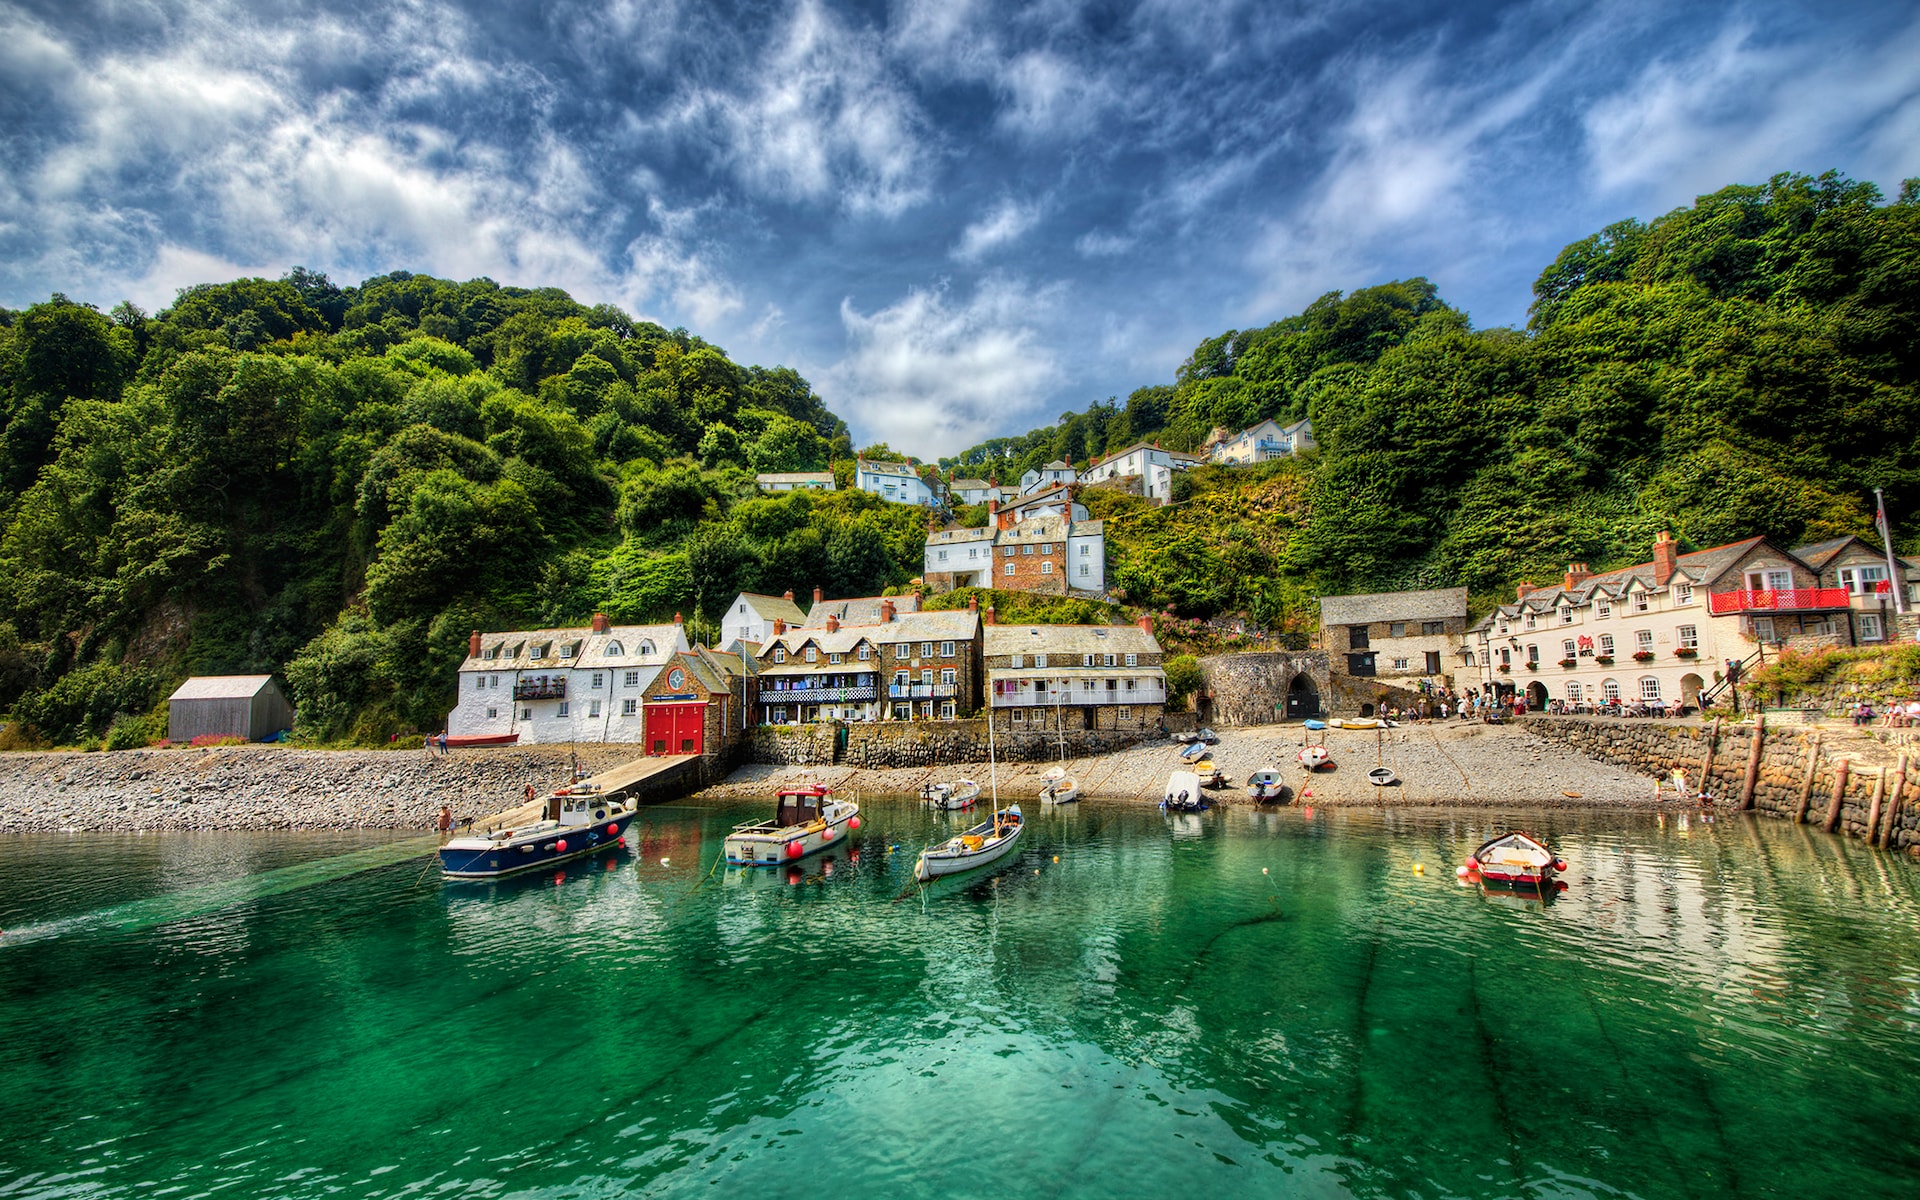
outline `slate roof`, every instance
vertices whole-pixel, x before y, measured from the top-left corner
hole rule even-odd
[[[991,486],[987,481],[975,479],[953,479],[949,485],[949,490],[954,492],[969,491],[987,491]]]
[[[919,478],[916,470],[910,463],[887,461],[872,461],[861,459],[857,463],[858,468],[870,473],[913,478]]]
[[[760,473],[755,476],[757,483],[762,485],[780,483],[825,483],[832,486],[835,477],[831,471],[817,472]]]
[[[863,640],[877,647],[898,643],[921,641],[969,640],[975,637],[980,627],[978,614],[966,609],[903,613],[890,623],[845,624],[831,633],[824,626],[790,629],[779,635],[770,637],[758,650],[761,663],[768,663],[774,647],[784,647],[789,657],[788,669],[794,666],[791,659],[810,643],[824,653],[852,654]],[[807,670],[827,670],[829,665],[823,662],[798,665]],[[831,666],[840,669],[854,668],[859,659]],[[866,669],[878,669],[876,659],[870,661]]]
[[[672,623],[659,625],[611,626],[605,635],[593,633],[590,627],[541,629],[482,634],[482,655],[463,659],[460,671],[564,670],[578,668],[605,669],[661,663],[686,644],[683,627]],[[651,654],[643,654],[639,648],[642,642],[651,642],[654,648]],[[536,659],[530,653],[537,647],[547,648],[546,656]],[[574,648],[571,657],[559,655],[563,645]],[[607,653],[615,642],[621,647],[618,655]],[[490,659],[487,654],[496,649],[499,655]]]
[[[1090,653],[1139,654],[1160,654],[1162,649],[1153,635],[1131,624],[1108,626],[1078,625],[996,625],[982,627],[983,653],[988,656],[1048,654],[1072,655],[1076,665],[1079,656]]]
[[[1595,575],[1570,590],[1559,584],[1538,588],[1513,602],[1498,606],[1487,620],[1498,614],[1519,615],[1529,610],[1538,612],[1551,610],[1563,601],[1574,606],[1585,605],[1597,597],[1621,599],[1635,587],[1648,591],[1661,590],[1655,581],[1654,563],[1646,562]],[[1698,586],[1709,586],[1763,544],[1805,567],[1809,565],[1797,555],[1772,546],[1763,535],[1735,542],[1677,555],[1675,579]]]
[[[1857,535],[1847,535],[1842,537],[1793,548],[1789,553],[1816,572],[1824,571],[1850,544],[1857,543],[1884,563],[1885,553],[1883,548]],[[1896,556],[1896,562],[1908,566],[1905,560]]]
[[[1323,597],[1320,602],[1323,624],[1328,626],[1368,624],[1378,622],[1464,618],[1467,611],[1467,587]]]
[[[824,629],[829,616],[837,618],[841,626],[867,626],[881,624],[881,605],[883,601],[893,601],[897,617],[917,612],[920,606],[920,598],[916,593],[891,597],[872,597],[822,601],[814,605],[804,621],[795,623],[806,629]]]
[[[769,622],[775,619],[785,620],[789,625],[799,625],[805,621],[805,613],[794,601],[784,598],[744,592],[735,598],[735,605],[745,600],[760,618]]]
[[[201,676],[187,679],[168,697],[169,701],[183,700],[250,699],[273,682],[270,674],[251,675]]]

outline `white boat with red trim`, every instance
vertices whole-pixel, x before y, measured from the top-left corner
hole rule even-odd
[[[923,849],[916,864],[915,877],[921,882],[982,867],[998,860],[1012,850],[1024,829],[1023,815],[1018,804],[996,811],[989,819],[938,845]]]
[[[1525,832],[1513,831],[1488,840],[1478,847],[1457,872],[1463,879],[1478,879],[1483,883],[1525,890],[1541,890],[1552,887],[1556,874],[1567,871],[1567,864],[1559,858],[1540,840]]]
[[[740,825],[723,841],[724,859],[731,865],[774,866],[798,861],[810,855],[845,842],[848,835],[860,828],[859,807],[854,801],[836,799],[825,785],[815,784],[781,790],[774,819]]]

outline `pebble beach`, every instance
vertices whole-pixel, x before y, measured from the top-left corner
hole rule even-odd
[[[444,757],[421,750],[332,751],[256,746],[91,753],[16,753],[0,756],[0,833],[329,829],[429,829],[442,803],[459,819],[498,813],[519,803],[528,784],[542,791],[565,782],[576,754],[580,768],[594,773],[630,759],[635,748],[617,744],[456,750]],[[1651,778],[1585,757],[1528,733],[1522,725],[1433,724],[1382,731],[1328,730],[1324,735],[1334,766],[1308,777],[1293,760],[1305,734],[1298,725],[1226,729],[1212,755],[1232,785],[1210,794],[1217,803],[1245,803],[1245,778],[1265,766],[1279,767],[1302,803],[1374,807],[1403,806],[1643,807],[1656,803]],[[783,784],[815,779],[840,790],[873,795],[914,793],[929,779],[973,778],[988,785],[989,766],[979,763],[885,770],[745,766],[695,798],[762,798]],[[1182,747],[1167,740],[1068,764],[1086,798],[1157,803]],[[1049,764],[1000,764],[997,775],[1002,800],[1032,799]],[[1399,776],[1394,786],[1373,787],[1366,773],[1380,764]]]

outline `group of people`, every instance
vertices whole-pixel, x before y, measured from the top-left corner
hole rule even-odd
[[[1903,705],[1894,701],[1887,705],[1884,714],[1877,713],[1871,701],[1862,700],[1856,707],[1852,715],[1854,725],[1859,726],[1872,725],[1878,717],[1883,717],[1886,726],[1896,728],[1920,727],[1920,699],[1915,699]]]

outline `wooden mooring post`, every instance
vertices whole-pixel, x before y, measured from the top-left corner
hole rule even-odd
[[[1875,786],[1872,793],[1864,831],[1864,839],[1870,846],[1874,844],[1878,831],[1881,812],[1887,784],[1887,768],[1883,766],[1877,769]]]
[[[1880,831],[1878,845],[1892,848],[1908,774],[1909,754],[1901,753],[1890,792],[1884,829]],[[1874,831],[1870,830],[1870,844]]]
[[[1739,806],[1741,810],[1748,810],[1753,807],[1765,737],[1765,713],[1757,713],[1755,719],[1755,725],[1751,736],[1749,753]]]
[[[1818,770],[1823,740],[1823,732],[1816,732],[1808,749],[1806,766],[1797,808],[1792,821],[1797,824],[1803,824],[1806,819]]]
[[[1834,782],[1828,811],[1823,824],[1823,830],[1831,833],[1839,822],[1844,802],[1845,790],[1851,761],[1843,758],[1836,761]]]
[[[1700,777],[1695,791],[1706,791],[1710,783],[1710,776],[1716,753],[1722,722],[1722,718],[1716,716],[1709,730],[1708,744],[1702,760]]]

